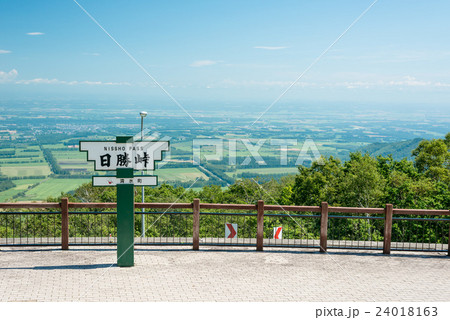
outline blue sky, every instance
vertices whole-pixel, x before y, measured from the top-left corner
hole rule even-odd
[[[233,1],[130,1],[78,0],[81,5],[169,92],[180,102],[191,103],[198,101],[257,101],[268,105],[282,93],[373,1],[360,0],[350,1],[325,0],[307,1]],[[280,99],[280,103],[308,101],[348,101],[446,104],[450,97],[450,24],[448,16],[450,1],[380,0]],[[97,97],[160,99],[171,105],[171,100],[152,81],[72,0],[54,0],[48,1],[0,0],[0,94],[5,98],[19,98],[24,96]]]

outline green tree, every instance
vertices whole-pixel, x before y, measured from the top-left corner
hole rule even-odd
[[[211,185],[209,186],[205,186],[198,192],[198,196],[201,200],[202,202],[213,203],[222,203],[225,199],[224,194],[222,190],[222,187],[217,185]]]
[[[435,181],[444,183],[450,186],[450,154],[449,150],[450,134],[447,134],[445,140],[441,139],[423,140],[415,150],[413,150],[412,155],[415,156],[414,163],[419,172]]]
[[[380,155],[376,157],[377,162],[378,160],[377,168],[379,172],[385,179],[389,179],[390,174],[394,171],[405,173],[409,177],[413,178],[417,178],[418,174],[419,174],[417,170],[414,166],[413,163],[405,158],[399,161],[395,160],[391,154],[386,157]]]
[[[294,175],[290,175],[284,177],[280,179],[280,186],[279,191],[277,197],[277,203],[281,205],[289,205],[293,204],[292,200],[293,194],[293,189],[295,181],[295,177]]]
[[[322,157],[322,164],[315,160],[310,167],[303,166],[299,166],[299,173],[296,175],[294,184],[292,188],[292,194],[291,199],[293,204],[300,205],[318,205],[323,201],[327,201],[331,204],[338,205],[339,201],[338,189],[344,173],[342,165],[340,160],[331,156],[327,158]]]
[[[73,197],[81,202],[116,202],[116,188],[106,187],[96,187],[92,186],[92,183],[85,183],[75,190]]]
[[[450,149],[450,132],[446,134],[445,138],[444,142],[445,140],[445,144],[446,144],[448,149]]]
[[[170,203],[175,202],[192,202],[195,197],[196,199],[197,194],[194,190],[190,189],[186,189],[180,186],[176,187],[167,184],[163,184],[160,186],[152,188],[148,187],[145,188],[145,202],[166,202]]]
[[[260,200],[264,200],[269,203],[271,199],[269,195],[267,186],[267,184],[265,188],[261,182],[261,185],[257,178],[255,179],[240,179],[228,187],[228,189],[225,193],[225,198],[226,203],[240,203],[253,204]]]
[[[441,139],[433,139],[431,140],[424,140],[420,142],[418,147],[414,150],[413,150],[412,154],[415,158],[414,162],[416,166],[420,172],[425,172],[431,168],[436,167],[442,167],[449,168],[449,160],[450,162],[448,147],[445,141]]]
[[[384,197],[384,189],[386,184],[386,180],[378,170],[378,163],[376,159],[367,154],[363,155],[360,153],[352,153],[350,156],[350,160],[345,163],[344,168],[345,173],[339,188],[339,194],[342,199],[342,203],[347,206],[364,207],[374,207],[382,205],[382,200]]]

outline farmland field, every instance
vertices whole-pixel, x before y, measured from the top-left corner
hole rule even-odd
[[[196,168],[171,168],[169,169],[159,169],[154,172],[159,178],[159,182],[168,181],[187,181],[194,180],[197,178],[202,178],[208,180],[207,176]]]
[[[40,201],[44,200],[49,196],[57,196],[61,194],[61,192],[68,192],[74,190],[82,184],[91,181],[90,179],[49,179],[43,181],[35,187],[25,192],[25,196],[17,199],[19,201]]]
[[[0,159],[0,166],[15,165],[19,164],[17,163],[30,165],[34,163],[45,163],[45,162],[44,158],[36,157],[31,157],[29,158],[20,158],[20,160],[19,160],[16,158],[10,158],[6,159],[4,158]]]
[[[6,190],[7,191],[0,192],[0,202],[4,202],[10,200],[14,196],[20,192],[21,192],[27,189],[28,187],[40,182],[42,180],[38,179],[21,179],[19,180],[13,180],[14,184],[16,185],[14,188]]]
[[[264,175],[275,174],[294,174],[298,173],[298,171],[297,167],[277,167],[275,168],[263,168],[243,169],[238,169],[234,172],[226,172],[227,176],[231,176],[235,174],[246,173],[251,173]]]
[[[438,108],[425,121],[420,107],[406,119],[403,112],[398,113],[369,106],[353,107],[347,106],[293,105],[277,110],[260,119],[258,126],[249,126],[254,120],[256,105],[248,104],[225,109],[221,106],[199,106],[199,112],[195,114],[201,118],[202,126],[187,122],[171,110],[150,112],[151,126],[146,120],[145,125],[155,137],[170,137],[171,152],[163,156],[169,163],[147,174],[158,175],[160,183],[188,186],[198,178],[202,179],[196,187],[212,184],[224,186],[242,178],[280,179],[286,175],[298,173],[296,161],[317,157],[316,148],[322,156],[333,156],[347,161],[350,152],[366,150],[371,154],[386,150],[397,151],[396,143],[405,143],[400,159],[411,154],[415,144],[408,141],[415,137],[424,138],[442,138],[448,131],[450,120],[447,109]],[[0,109],[4,114],[3,130],[0,148],[0,180],[13,180],[16,186],[0,193],[0,200],[44,200],[49,196],[76,189],[82,182],[89,181],[91,175],[114,175],[116,172],[94,171],[93,164],[86,159],[87,154],[77,149],[80,140],[114,141],[115,137],[139,134],[139,123],[134,103],[119,104],[98,102],[94,103],[71,102],[55,100],[37,102],[36,107],[25,103],[0,103]],[[195,167],[190,164],[196,151],[192,146],[199,146],[202,167]],[[286,155],[288,167],[280,159]],[[41,176],[33,180],[29,180],[32,176]],[[62,113],[70,116],[61,118]]]
[[[93,168],[93,164],[88,162],[86,158],[86,153],[80,152],[76,149],[69,149],[66,151],[52,151],[52,154],[61,168],[64,170],[70,170],[74,173],[84,173],[88,172],[93,173],[94,169]]]
[[[4,166],[0,167],[0,173],[8,177],[17,177],[40,176],[46,176],[51,173],[50,169],[48,165],[40,163],[36,165],[32,164],[28,164],[23,166],[16,165],[12,165]]]
[[[6,163],[0,163],[0,168],[3,167],[32,167],[41,166],[45,165],[45,161],[43,162],[39,162],[35,161],[31,162],[21,162],[24,160],[20,160],[20,162],[19,163],[16,159],[14,163],[14,161],[4,162]]]
[[[69,160],[75,159],[83,161],[83,160],[86,161],[86,153],[84,152],[79,152],[78,150],[75,150],[71,151],[52,151],[53,156],[59,160],[66,160],[71,159]]]

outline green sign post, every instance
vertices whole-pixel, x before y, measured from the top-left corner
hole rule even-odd
[[[125,267],[134,265],[134,184],[119,184],[117,187],[117,262],[118,266]],[[117,169],[117,178],[133,178],[133,169]]]
[[[157,176],[134,176],[134,170],[155,170],[155,161],[162,161],[162,152],[169,150],[169,141],[142,141],[134,142],[133,137],[127,136],[118,136],[115,141],[80,141],[80,151],[88,151],[87,161],[94,161],[94,170],[116,170],[116,176],[93,176],[93,186],[117,186],[117,264],[121,267],[130,267],[134,265],[134,189],[135,185],[143,186],[148,185],[157,185]]]

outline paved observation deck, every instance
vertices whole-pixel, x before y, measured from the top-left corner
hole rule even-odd
[[[58,248],[28,248],[6,247],[0,248],[0,301],[198,301],[314,301],[450,301],[450,258],[444,253],[393,252],[390,256],[371,251],[347,251],[331,250],[327,253],[320,253],[311,249],[285,249],[269,248],[257,253],[254,248],[216,247],[201,247],[201,251],[194,251],[189,247],[172,246],[160,247],[136,246],[135,255],[135,266],[131,268],[120,268],[115,265],[116,259],[116,247],[76,247],[64,252]]]

